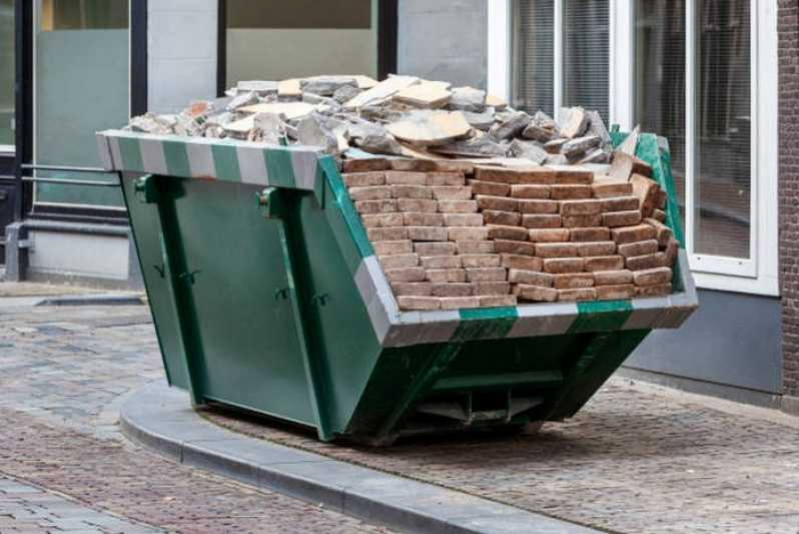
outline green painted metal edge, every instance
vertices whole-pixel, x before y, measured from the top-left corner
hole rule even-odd
[[[472,309],[459,310],[460,323],[452,336],[451,341],[456,342],[490,338],[506,338],[518,319],[519,315],[516,307],[508,307],[504,308]]]
[[[145,172],[140,144],[138,138],[118,137],[117,140],[122,160],[121,164],[123,165],[125,171],[138,172]]]
[[[221,181],[232,182],[238,183],[243,181],[237,150],[235,146],[222,143],[216,144],[210,144],[211,148],[216,178]]]
[[[266,163],[270,186],[290,188],[296,188],[296,180],[291,152],[284,148],[268,148],[264,150],[264,156]]]
[[[163,141],[161,144],[162,146],[168,174],[172,176],[191,176],[191,172],[188,155],[185,143],[177,141]]]
[[[569,334],[618,330],[622,328],[634,310],[631,301],[594,301],[590,302],[581,302],[577,303],[578,315],[568,331]]]

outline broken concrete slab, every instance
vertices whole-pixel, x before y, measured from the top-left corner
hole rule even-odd
[[[440,146],[468,136],[473,129],[461,112],[438,111],[429,113],[419,112],[409,114],[405,120],[387,125],[387,130],[398,139],[418,146]]]
[[[408,76],[393,76],[381,82],[352,99],[343,106],[347,109],[356,109],[381,103],[392,97],[400,91],[416,84],[420,83],[419,78]]]

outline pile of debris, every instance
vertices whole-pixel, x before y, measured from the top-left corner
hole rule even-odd
[[[391,156],[436,159],[446,157],[469,158],[515,158],[538,164],[560,164],[609,163],[612,152],[609,134],[599,114],[578,108],[563,110],[556,121],[542,112],[531,115],[510,108],[504,100],[470,87],[452,88],[448,83],[428,81],[409,76],[393,76],[381,82],[362,76],[320,76],[301,80],[240,82],[223,100],[196,102],[178,115],[149,114],[132,119],[127,129],[137,132],[213,138],[226,138],[279,144],[317,146],[336,156],[356,157],[363,152]]]
[[[286,145],[313,145],[338,158],[348,190],[402,310],[432,310],[514,306],[520,302],[556,302],[624,299],[670,295],[678,244],[666,222],[667,195],[652,178],[652,168],[635,157],[639,134],[637,128],[616,152],[599,113],[577,108],[562,109],[556,120],[539,111],[533,115],[510,108],[506,102],[473,88],[453,88],[448,84],[399,75],[380,82],[361,76],[322,76],[279,82],[240,82],[223,100],[196,103],[178,115],[147,115],[133,119],[128,128],[138,132],[235,139]]]

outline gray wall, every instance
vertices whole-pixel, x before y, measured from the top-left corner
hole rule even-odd
[[[626,363],[627,367],[776,394],[781,393],[780,300],[776,298],[703,290],[699,290],[700,308],[679,331],[654,331]]]
[[[448,81],[457,86],[468,85],[485,89],[487,81],[487,0],[399,0],[398,55],[398,73],[410,74],[429,79]]]

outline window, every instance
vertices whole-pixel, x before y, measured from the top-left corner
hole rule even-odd
[[[609,95],[609,53],[610,43],[609,32],[609,0],[564,0],[563,47],[563,105],[568,107],[581,106],[587,109],[599,111],[606,123],[609,121],[610,100]]]
[[[12,152],[15,141],[14,126],[15,93],[14,89],[15,81],[15,0],[0,0],[0,152]]]
[[[513,7],[513,100],[516,107],[532,112],[542,110],[551,115],[561,106],[579,106],[599,111],[606,123],[610,119],[609,76],[609,58],[610,0],[515,0]]]
[[[126,29],[128,25],[128,0],[43,0],[41,6],[41,15],[40,19],[41,31],[96,29]]]
[[[289,2],[278,0],[226,0],[226,85],[230,87],[243,80],[278,80],[324,74],[362,74],[377,76],[377,53],[376,8],[374,0],[330,0],[323,2],[304,0]]]
[[[512,99],[514,107],[534,112],[540,110],[554,116],[554,0],[520,0],[516,3],[514,56],[515,60],[515,75],[514,91]]]

